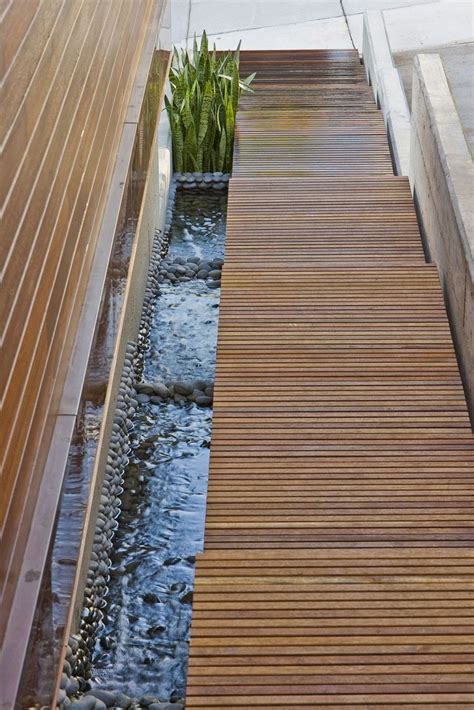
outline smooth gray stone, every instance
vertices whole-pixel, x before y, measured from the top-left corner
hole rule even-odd
[[[224,259],[217,257],[210,262],[212,267],[219,267],[221,268],[224,264]]]
[[[211,289],[215,289],[220,288],[221,284],[220,281],[217,281],[213,280],[211,281],[207,281],[207,286]]]
[[[204,280],[208,278],[209,274],[209,273],[207,270],[201,269],[196,273],[197,278],[200,279]]]
[[[215,179],[221,179],[224,173],[220,171],[216,171],[218,172],[213,172],[212,174]]]
[[[213,278],[214,279],[220,279],[221,277],[221,270],[219,269],[214,269],[209,272],[209,277]]]
[[[91,696],[84,696],[78,700],[73,702],[70,707],[79,710],[93,710],[96,706],[96,699]]]
[[[183,382],[175,382],[174,388],[176,393],[187,396],[191,394],[193,390],[193,387],[191,383]]]
[[[213,397],[214,389],[214,385],[212,384],[208,385],[207,385],[204,390],[206,396],[211,397]]]
[[[186,263],[186,259],[183,257],[177,256],[179,257],[174,258],[173,263],[173,264],[178,265],[185,265]]]
[[[67,695],[71,697],[76,694],[79,690],[79,683],[77,679],[73,677],[71,677],[68,681],[66,687],[66,691]]]
[[[150,398],[150,402],[153,404],[161,404],[162,402],[162,398],[157,396],[151,396]]]
[[[204,395],[202,395],[198,397],[197,396],[195,401],[198,406],[203,407],[211,406],[212,402],[211,398]]]
[[[198,390],[203,390],[203,392],[207,385],[206,381],[205,381],[201,379],[197,379],[192,383],[193,389]]]
[[[85,697],[92,696],[98,700],[102,702],[108,707],[113,707],[115,703],[115,694],[110,691],[99,689],[94,689],[85,693]]]
[[[136,386],[136,391],[140,394],[145,394],[149,395],[154,394],[155,390],[154,391],[154,386],[148,383],[137,383]]]
[[[171,396],[171,392],[169,391],[168,387],[161,382],[155,382],[153,386],[154,391],[159,397],[163,397],[163,399],[166,399]]]
[[[125,709],[129,708],[133,704],[133,700],[128,696],[123,693],[117,693],[115,696],[115,706],[119,708],[125,708]]]
[[[213,189],[218,191],[220,190],[224,190],[226,186],[226,184],[222,182],[218,182],[213,184]]]
[[[150,395],[143,393],[141,393],[137,395],[137,400],[141,403],[148,403],[150,400]]]
[[[188,258],[188,263],[196,264],[196,265],[200,263],[201,259],[197,256],[193,256]]]
[[[156,696],[146,695],[141,698],[139,702],[140,706],[144,707],[148,707],[152,704],[159,704],[161,701]]]

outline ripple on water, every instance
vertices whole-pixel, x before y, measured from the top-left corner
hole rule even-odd
[[[167,402],[158,406],[144,405],[137,415],[129,464],[124,483],[123,508],[116,537],[106,616],[94,659],[94,681],[110,688],[119,688],[130,696],[138,698],[148,693],[166,701],[184,697],[186,677],[195,555],[202,550],[212,416],[210,411],[191,404],[181,407]],[[211,290],[201,281],[192,281],[174,286],[161,286],[144,371],[143,380],[172,379],[214,379],[219,290]],[[224,247],[225,197],[209,193],[178,193],[170,247],[170,256],[190,256],[200,250],[199,256],[213,258],[222,256]]]

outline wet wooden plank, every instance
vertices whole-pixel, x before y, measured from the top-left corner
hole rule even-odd
[[[188,708],[349,708],[467,708],[473,706],[474,555],[474,443],[437,272],[425,259],[408,181],[392,174],[381,114],[375,109],[355,51],[303,51],[297,52],[242,52],[242,74],[258,71],[254,94],[243,98],[238,118],[233,177],[230,184],[225,263],[222,281],[211,454],[204,552],[197,561],[187,699]]]

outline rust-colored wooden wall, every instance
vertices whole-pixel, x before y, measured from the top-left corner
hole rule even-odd
[[[1,103],[0,133],[3,149],[1,177],[2,229],[0,256],[3,273],[0,319],[3,342],[1,374],[2,419],[0,429],[0,453],[2,464],[0,517],[3,540],[0,575],[4,621],[7,614],[47,450],[89,272],[124,118],[150,16],[158,0],[10,0],[2,3],[3,21],[0,32],[1,72],[5,78]]]

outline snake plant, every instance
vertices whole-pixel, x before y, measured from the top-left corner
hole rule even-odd
[[[250,85],[255,75],[251,75],[245,79],[240,79],[239,70],[240,42],[235,52],[217,53],[215,46],[209,52],[207,35],[204,31],[199,47],[195,37],[191,56],[187,50],[174,50],[173,64],[170,71],[171,99],[165,96],[165,103],[169,118],[172,133],[174,169],[179,172],[231,172],[232,163],[235,119],[241,91],[252,91]]]

